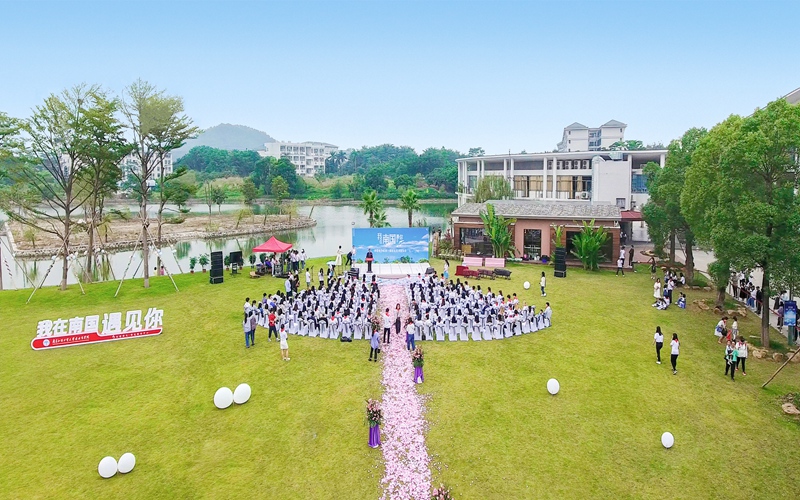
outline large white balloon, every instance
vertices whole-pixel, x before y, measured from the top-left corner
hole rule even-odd
[[[237,404],[242,404],[246,403],[249,399],[251,395],[251,389],[249,385],[245,383],[238,385],[233,394],[233,401]]]
[[[115,459],[111,456],[107,456],[102,459],[99,463],[98,467],[98,471],[101,477],[105,478],[109,478],[115,475],[117,471],[117,463]]]
[[[558,381],[555,379],[549,379],[547,383],[547,388],[548,392],[552,395],[554,395],[558,393],[560,389],[560,385]]]
[[[233,402],[233,393],[228,387],[224,387],[217,390],[214,396],[214,403],[216,407],[220,409],[224,409],[230,406]]]
[[[118,471],[124,474],[130,472],[134,467],[136,462],[135,457],[132,453],[129,452],[122,455],[119,460],[117,464]]]
[[[524,289],[526,290],[530,289],[531,284],[530,283],[529,281],[525,281],[523,285]]]
[[[661,441],[663,446],[668,449],[672,447],[674,444],[674,436],[669,432],[664,432],[661,437]]]

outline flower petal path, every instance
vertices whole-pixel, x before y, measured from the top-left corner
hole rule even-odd
[[[417,392],[413,377],[414,371],[410,352],[405,349],[405,327],[403,326],[399,335],[393,330],[390,345],[384,346],[383,375],[382,383],[384,388],[382,405],[384,421],[382,449],[385,467],[385,473],[382,482],[384,489],[382,500],[421,500],[430,498],[431,485],[430,460],[425,441],[425,430],[424,407],[422,398]],[[397,303],[401,306],[400,318],[404,325],[409,316],[408,300],[403,287],[399,285],[383,285],[381,289],[380,312],[388,308],[393,312]]]

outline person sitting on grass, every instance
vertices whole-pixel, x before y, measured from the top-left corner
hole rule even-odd
[[[677,302],[678,307],[682,309],[686,309],[686,297],[685,295],[682,291]]]

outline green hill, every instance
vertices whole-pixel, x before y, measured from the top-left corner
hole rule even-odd
[[[184,155],[191,149],[198,146],[207,146],[219,149],[230,150],[264,150],[264,143],[276,141],[266,133],[247,126],[229,124],[225,123],[204,130],[197,138],[187,141],[185,145],[172,153],[175,160]]]

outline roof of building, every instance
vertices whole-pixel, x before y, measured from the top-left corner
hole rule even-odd
[[[587,219],[620,220],[621,216],[620,208],[613,204],[602,204],[586,202],[542,201],[498,200],[486,202],[493,205],[497,214],[505,217],[547,219],[558,219],[581,220]],[[451,213],[455,216],[479,216],[485,208],[486,203],[466,203]]]
[[[791,104],[795,104],[800,103],[800,88],[798,88],[785,96],[784,99]]]
[[[578,122],[575,122],[570,125],[566,127],[565,126],[565,130],[584,129],[588,129],[588,127]]]
[[[627,127],[627,125],[621,122],[612,119],[601,126],[602,127]]]

